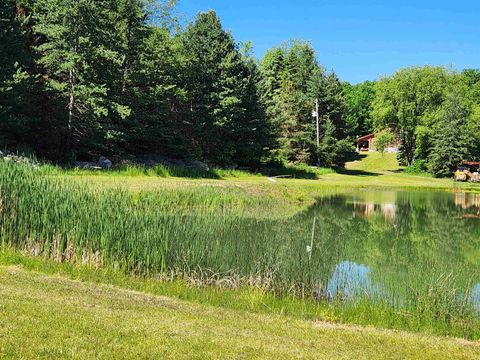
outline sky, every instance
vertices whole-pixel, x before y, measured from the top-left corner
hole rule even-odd
[[[327,0],[180,0],[176,11],[183,21],[192,20],[198,12],[213,9],[218,13],[225,28],[231,31],[237,42],[252,41],[255,58],[261,58],[270,47],[277,46],[290,39],[302,39],[310,42],[317,52],[319,62],[328,70],[334,70],[342,80],[357,83],[367,80],[374,80],[383,75],[390,75],[402,67],[417,65],[441,65],[453,67],[458,70],[480,67],[480,1],[464,0],[407,0],[403,1]]]

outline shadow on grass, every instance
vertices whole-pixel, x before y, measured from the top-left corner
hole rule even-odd
[[[286,167],[277,166],[275,167],[269,167],[261,168],[256,170],[257,173],[268,177],[283,176],[287,176],[292,178],[301,179],[307,179],[314,180],[318,179],[320,174],[321,174],[323,169],[306,168]]]
[[[336,172],[340,174],[352,176],[366,176],[373,177],[382,175],[383,174],[371,172],[360,170],[347,169],[343,168],[339,168],[335,170],[337,171]]]
[[[275,166],[276,167],[266,167],[242,169],[243,170],[216,168],[204,169],[184,167],[169,166],[167,170],[169,176],[188,178],[221,179],[223,179],[230,177],[237,177],[257,175],[270,177],[279,176],[286,176],[299,179],[317,179],[322,172],[327,172],[326,169],[303,168]]]
[[[219,180],[223,178],[218,172],[218,169],[208,169],[193,167],[167,166],[167,174],[157,174],[160,176],[168,176],[184,178],[201,179],[215,179]]]
[[[136,177],[134,176],[171,177],[194,179],[205,179],[220,180],[228,178],[236,178],[256,176],[269,176],[267,177],[282,176],[300,179],[318,179],[320,175],[333,172],[332,169],[301,167],[288,167],[280,166],[236,169],[220,168],[212,168],[189,166],[165,165],[160,164],[152,166],[136,165],[118,166],[108,170],[96,169],[88,169],[60,168],[61,172],[68,175],[82,175],[93,176],[98,175],[125,176]],[[59,168],[51,168],[50,172],[57,172]],[[45,167],[45,172],[49,172]]]

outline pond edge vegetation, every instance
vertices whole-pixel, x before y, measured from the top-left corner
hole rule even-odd
[[[162,233],[162,228],[150,221],[152,217],[174,221],[174,227],[189,226],[183,223],[192,214],[215,218],[219,214],[230,217],[260,214],[279,202],[275,197],[243,197],[222,188],[200,188],[171,192],[165,191],[134,194],[121,190],[109,191],[84,188],[77,184],[65,181],[63,177],[39,176],[39,170],[27,165],[0,161],[0,211],[2,248],[10,259],[20,263],[26,261],[24,255],[44,257],[35,266],[54,266],[52,261],[64,263],[67,271],[82,271],[105,272],[109,276],[132,279],[143,278],[152,287],[157,286],[168,294],[188,300],[209,301],[214,305],[231,307],[252,311],[269,311],[312,319],[330,320],[431,333],[476,339],[480,336],[480,318],[469,304],[469,295],[457,291],[452,273],[432,273],[435,280],[429,288],[411,289],[415,304],[415,312],[402,311],[385,303],[372,302],[368,298],[350,303],[337,299],[316,298],[309,288],[302,290],[301,283],[287,292],[281,288],[290,284],[273,284],[273,277],[267,273],[252,273],[244,278],[234,273],[220,274],[192,263],[172,262],[169,240],[164,240],[152,247],[150,231]],[[92,216],[96,218],[96,228],[81,222]],[[110,220],[120,217],[122,212],[129,226],[124,227],[122,217],[110,225]],[[183,247],[196,246],[193,239],[185,239]],[[167,216],[176,212],[180,215],[177,219]]]

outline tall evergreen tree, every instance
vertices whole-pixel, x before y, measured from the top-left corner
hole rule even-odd
[[[334,124],[336,131],[336,137],[341,139],[345,137],[346,133],[346,129],[345,120],[347,107],[344,92],[343,86],[336,74],[332,71],[323,79],[322,86],[317,89],[317,98],[319,98],[320,114],[324,120],[329,120]]]
[[[262,80],[261,84],[262,98],[267,110],[267,113],[277,130],[278,144],[278,150],[274,152],[274,156],[280,160],[292,162],[309,162],[315,157],[314,128],[311,113],[315,98],[314,93],[315,85],[312,79],[315,73],[322,77],[323,73],[315,58],[315,53],[309,44],[299,41],[294,41],[286,44],[281,48],[274,48],[267,52],[261,63]]]
[[[246,110],[245,123],[237,138],[238,158],[245,159],[245,163],[256,164],[260,162],[270,161],[269,153],[275,146],[275,132],[274,127],[267,117],[266,110],[261,98],[262,96],[260,88],[260,84],[262,80],[261,74],[257,64],[252,55],[247,52],[244,55],[244,61],[247,71],[247,80],[244,97]]]
[[[46,39],[37,49],[40,55],[38,62],[45,70],[48,85],[59,101],[67,110],[63,113],[57,113],[58,118],[64,119],[65,140],[64,145],[65,154],[70,155],[75,151],[89,153],[98,144],[103,144],[106,133],[109,111],[116,111],[123,117],[129,110],[120,104],[116,103],[116,99],[109,96],[109,82],[115,72],[124,63],[116,48],[118,42],[116,32],[111,20],[116,15],[116,3],[109,1],[77,0],[36,0],[35,5],[35,32]],[[84,149],[80,146],[85,142],[88,146]]]
[[[143,41],[139,59],[132,66],[127,87],[127,94],[131,99],[130,106],[133,114],[124,122],[127,142],[126,147],[129,153],[135,153],[146,154],[150,153],[176,157],[186,157],[190,155],[187,151],[188,138],[192,136],[188,131],[188,127],[183,123],[188,119],[186,114],[190,114],[190,107],[185,105],[188,99],[182,79],[186,76],[186,59],[179,38],[172,38],[168,30],[155,27],[148,27],[148,35]]]
[[[337,137],[344,137],[344,120],[346,107],[344,98],[342,85],[334,73],[327,75],[316,59],[316,53],[309,44],[301,41],[294,41],[286,44],[281,48],[274,48],[267,52],[260,66],[263,78],[261,82],[262,98],[266,106],[268,117],[272,119],[272,123],[277,127],[278,150],[273,154],[278,158],[291,162],[317,163],[317,151],[315,142],[316,134],[316,127],[312,118],[311,113],[315,103],[315,99],[319,99],[319,113],[323,123],[329,121],[333,124]]]
[[[38,98],[35,93],[36,89],[36,78],[28,71],[32,64],[33,59],[28,50],[27,18],[26,9],[17,4],[15,0],[6,0],[0,3],[0,121],[0,148],[6,148],[33,147],[33,141],[32,130],[38,116]]]
[[[212,10],[198,15],[195,22],[188,27],[184,35],[184,44],[186,52],[191,56],[189,70],[190,77],[187,81],[187,89],[190,96],[191,112],[191,121],[195,138],[194,143],[203,158],[221,164],[246,161],[239,156],[238,149],[253,145],[245,139],[255,136],[256,127],[250,122],[252,113],[248,107],[249,93],[248,89],[250,73],[231,35],[223,29],[219,18]]]

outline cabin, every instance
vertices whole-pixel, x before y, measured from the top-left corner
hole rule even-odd
[[[356,140],[357,146],[357,151],[363,151],[367,152],[370,151],[374,151],[375,149],[374,142],[375,144],[375,134],[370,134],[359,138]]]
[[[357,151],[362,152],[370,152],[375,151],[377,150],[375,146],[375,138],[376,138],[375,134],[369,134],[356,139],[357,147]],[[386,147],[384,151],[388,153],[394,153],[398,152],[399,148],[399,146],[398,142],[393,142],[395,143],[390,144]]]

